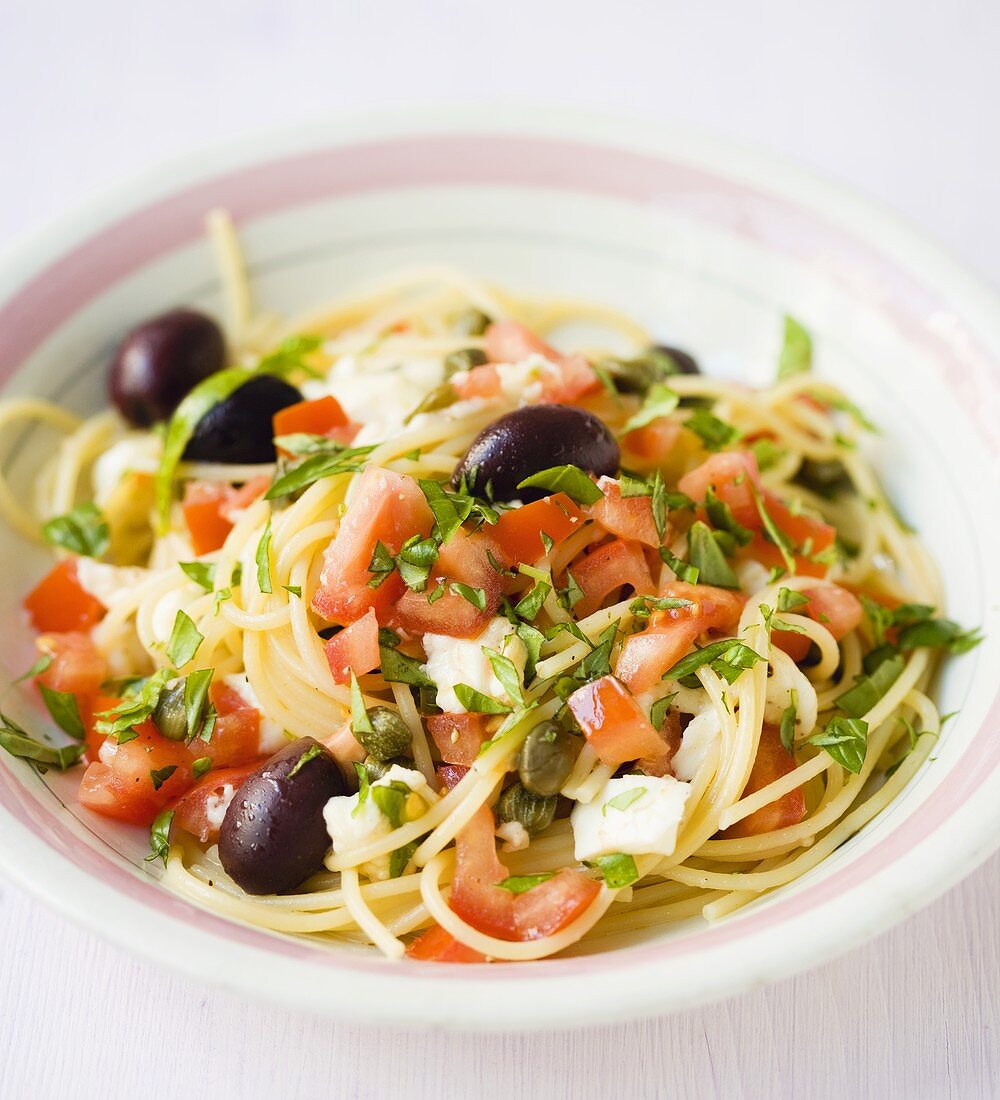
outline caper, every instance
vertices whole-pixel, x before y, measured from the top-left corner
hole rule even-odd
[[[153,721],[161,736],[174,741],[183,741],[189,735],[185,703],[185,679],[162,690],[153,713]]]
[[[478,336],[483,334],[492,322],[490,317],[482,311],[474,307],[470,307],[459,314],[455,319],[453,328],[460,334],[467,336]]]
[[[597,366],[606,372],[618,393],[645,395],[653,384],[666,378],[671,371],[666,368],[662,358],[652,353],[647,355],[630,359],[618,359],[606,358],[598,362]]]
[[[578,740],[556,721],[549,720],[541,723],[531,730],[524,741],[520,754],[518,772],[521,783],[529,793],[543,797],[553,796],[559,792],[571,773],[579,750]]]
[[[413,761],[407,757],[398,757],[385,760],[379,760],[370,755],[365,758],[363,763],[368,775],[369,782],[373,783],[384,777],[393,766],[397,765],[407,768],[412,768]]]
[[[368,710],[368,717],[372,727],[371,732],[357,733],[355,735],[371,757],[380,762],[385,762],[408,752],[412,744],[412,733],[402,716],[396,711],[384,706],[377,706]]]
[[[793,480],[797,483],[825,498],[830,499],[844,492],[853,490],[853,483],[847,470],[839,459],[815,460],[807,458],[803,460]]]
[[[450,378],[456,373],[468,371],[487,362],[486,352],[478,348],[466,348],[449,353],[444,360],[445,377]]]
[[[550,825],[554,817],[558,799],[554,796],[540,797],[527,790],[519,783],[515,783],[502,793],[496,805],[496,815],[501,822],[517,822],[532,836],[541,832]]]
[[[430,391],[427,395],[404,419],[404,425],[409,424],[415,416],[421,413],[435,411],[448,407],[458,401],[458,394],[451,382],[445,382]]]

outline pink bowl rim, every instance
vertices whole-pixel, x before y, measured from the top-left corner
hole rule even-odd
[[[12,777],[32,775],[24,766],[0,768],[0,864],[7,873],[62,912],[128,948],[189,975],[291,1005],[378,1022],[494,1029],[506,1003],[517,1005],[530,1026],[554,1026],[650,1013],[722,995],[817,963],[854,945],[926,903],[980,863],[1000,842],[980,841],[941,859],[944,836],[962,837],[957,822],[975,816],[978,837],[997,836],[1000,812],[983,793],[1000,787],[1000,740],[993,736],[1000,714],[999,694],[976,736],[978,769],[950,773],[926,799],[937,800],[938,816],[899,823],[870,850],[820,881],[707,932],[600,956],[535,964],[527,977],[523,968],[426,968],[316,950],[298,942],[232,924],[187,904],[99,850],[80,845],[66,826],[67,812],[37,801]],[[965,404],[994,458],[1000,453],[995,425],[980,418],[979,385],[995,386],[1000,336],[996,297],[897,220],[797,170],[725,145],[633,122],[596,120],[560,113],[531,119],[501,112],[474,125],[464,111],[360,119],[247,140],[209,154],[192,155],[81,207],[27,241],[0,263],[0,330],[10,335],[0,353],[0,381],[4,381],[43,339],[90,299],[139,265],[194,238],[200,229],[192,219],[223,197],[239,218],[253,218],[318,198],[359,193],[365,189],[455,182],[454,163],[470,166],[457,182],[464,186],[525,183],[520,163],[536,165],[532,184],[640,200],[654,191],[677,198],[710,184],[720,191],[746,192],[793,218],[804,217],[894,281],[909,280],[909,296],[885,304],[897,324],[913,326],[904,304],[940,299],[971,317],[971,328],[989,335],[975,350],[992,368],[963,388]],[[683,971],[702,974],[695,988],[679,993],[649,980],[649,972],[669,960],[671,987]],[[899,874],[930,839],[939,857],[931,875]],[[786,948],[818,915],[831,934],[791,951]],[[892,907],[874,895],[847,905],[877,874]],[[301,982],[315,965],[338,983]],[[420,151],[417,169],[403,150]],[[273,980],[251,979],[252,966]],[[288,187],[288,179],[307,180],[309,186]],[[897,258],[887,260],[886,238]],[[882,239],[877,252],[866,241]],[[867,235],[876,223],[881,237]]]

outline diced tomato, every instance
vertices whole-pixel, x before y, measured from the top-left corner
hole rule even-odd
[[[214,843],[218,838],[221,821],[217,821],[220,802],[227,797],[231,797],[249,775],[260,766],[260,761],[254,761],[238,767],[222,768],[208,773],[173,804],[174,814],[173,824],[193,835],[203,843]]]
[[[518,896],[495,885],[508,877],[508,870],[497,857],[494,834],[494,819],[489,807],[481,806],[456,837],[456,861],[450,901],[451,908],[469,924],[485,934],[509,941],[527,941],[550,935],[564,927],[582,914],[599,892],[601,884],[576,871],[564,869],[552,878]]]
[[[487,961],[485,956],[461,943],[442,927],[435,925],[412,941],[406,950],[407,957],[418,960],[451,963],[482,963]]]
[[[60,632],[89,631],[104,615],[105,609],[99,601],[82,587],[79,582],[75,558],[65,558],[52,569],[25,598],[24,605],[33,628],[40,632]]]
[[[327,620],[348,625],[360,619],[373,607],[380,622],[386,621],[389,609],[405,587],[395,572],[376,589],[368,586],[372,576],[369,567],[376,544],[380,540],[394,556],[406,541],[412,535],[428,536],[433,524],[433,516],[419,487],[411,477],[369,466],[360,476],[355,493],[336,534],[326,550],[319,585],[312,602],[312,609]]]
[[[800,786],[752,813],[718,835],[726,840],[757,835],[799,823],[806,815],[804,789]],[[771,725],[764,725],[755,759],[742,798],[755,793],[793,771],[796,766],[794,758],[782,745],[778,728]]]
[[[273,431],[275,438],[300,433],[325,436],[344,444],[350,443],[361,426],[351,421],[336,398],[329,395],[315,400],[306,400],[280,410],[273,416]]]
[[[489,560],[489,555],[497,556],[497,547],[485,531],[468,534],[460,528],[441,548],[439,556],[433,568],[426,592],[406,591],[399,600],[390,621],[412,634],[436,633],[462,638],[474,638],[482,632],[499,607],[502,596],[502,578]],[[452,582],[458,582],[483,592],[485,600],[483,610],[449,587]],[[445,587],[445,594],[430,604],[427,595],[441,582]]]
[[[585,618],[599,608],[609,594],[623,587],[631,587],[637,595],[652,595],[656,589],[639,545],[616,539],[577,559],[570,565],[570,571],[584,594],[574,608],[577,618]]]
[[[580,508],[565,494],[558,493],[503,513],[490,533],[508,565],[537,562],[546,552],[542,537],[543,532],[557,545],[581,526],[584,516]]]
[[[353,777],[355,773],[353,765],[364,761],[367,751],[354,734],[349,720],[326,737],[321,739],[323,744],[332,752],[341,768],[349,777]]]
[[[187,483],[182,504],[182,511],[195,553],[200,556],[218,549],[223,545],[231,530],[237,512],[248,507],[265,491],[270,483],[268,477],[253,478],[238,488],[224,482],[194,481]]]
[[[463,400],[478,398],[487,399],[500,396],[502,390],[500,377],[495,367],[491,364],[484,364],[473,368],[467,372],[453,377],[452,384],[456,391]]]
[[[475,761],[482,745],[487,738],[486,717],[480,714],[466,713],[454,714],[446,713],[430,716],[427,720],[428,729],[445,763],[462,765],[469,768]]]
[[[335,682],[339,684],[349,683],[351,672],[361,675],[378,668],[380,664],[380,653],[378,643],[378,621],[374,608],[370,608],[364,616],[337,633],[325,643],[324,649]]]
[[[37,677],[38,682],[55,691],[80,695],[97,692],[101,685],[108,677],[108,664],[89,636],[78,632],[43,634],[37,641],[40,652],[52,658],[51,664]]]
[[[690,601],[690,606],[653,612],[645,629],[626,638],[614,672],[634,693],[648,691],[658,683],[665,672],[685,656],[699,636],[709,631],[733,632],[738,624],[746,599],[738,593],[706,585],[693,585],[674,580],[663,587],[661,595]]]
[[[101,751],[102,759],[88,765],[82,779],[78,797],[83,806],[101,815],[140,825],[150,825],[157,814],[173,800],[186,792],[193,783],[191,754],[182,742],[174,742],[161,737],[149,721],[138,727],[138,737],[123,744],[106,744]],[[160,773],[158,790],[153,773]],[[169,767],[175,769],[167,776],[162,775]]]
[[[751,486],[761,487],[759,472],[756,459],[752,452],[735,451],[714,454],[698,467],[683,476],[678,483],[678,489],[699,504],[703,501],[709,488],[713,489],[720,500],[729,505],[737,522],[750,529],[760,529],[760,517]]]
[[[665,741],[650,723],[644,712],[632,695],[619,680],[611,676],[605,676],[574,691],[567,700],[569,708],[588,741],[602,762],[616,768],[623,763],[643,758],[658,758],[665,752]]]
[[[627,433],[623,441],[628,450],[648,464],[663,464],[671,455],[680,437],[682,425],[669,418],[664,417],[653,420],[650,424]]]
[[[541,377],[543,400],[556,403],[569,403],[599,388],[600,382],[586,358],[578,354],[564,355],[521,324],[513,321],[499,321],[489,326],[485,335],[485,347],[490,363],[518,363],[537,353],[559,368],[556,374]]]
[[[584,396],[600,388],[600,382],[596,374],[584,356],[577,354],[561,357],[558,363],[560,374],[554,378],[542,378],[542,395],[545,400],[554,403],[572,403]]]
[[[809,597],[809,602],[794,609],[795,613],[804,614],[825,626],[838,642],[861,623],[863,612],[861,604],[852,593],[836,585],[823,585],[801,590],[801,594]],[[805,635],[792,632],[775,630],[772,635],[773,642],[797,662],[805,658],[810,648],[810,639]]]
[[[657,531],[653,516],[651,496],[622,497],[620,483],[613,479],[602,477],[597,484],[604,494],[602,500],[584,508],[585,512],[595,520],[610,533],[627,540],[639,542],[651,547],[659,547],[662,541]]]
[[[117,706],[121,701],[118,697],[98,693],[77,696],[78,707],[85,730],[86,752],[85,757],[88,764],[98,761],[100,749],[107,738],[97,730],[98,715]]]
[[[215,767],[230,767],[245,764],[260,757],[260,734],[261,716],[258,710],[247,703],[239,693],[220,681],[216,681],[210,687],[209,696],[218,713],[210,742],[193,741],[191,747],[195,756],[210,756]]]
[[[442,791],[449,791],[455,788],[458,784],[469,772],[469,767],[461,765],[444,764],[437,767],[436,772]]]

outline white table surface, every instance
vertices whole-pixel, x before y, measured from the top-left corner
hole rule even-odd
[[[164,157],[233,133],[365,107],[441,101],[544,101],[647,113],[770,148],[850,183],[915,220],[993,282],[1000,285],[1000,215],[997,211],[1000,6],[990,0],[955,0],[947,6],[888,0],[687,1],[508,0],[499,2],[184,0],[149,5],[130,0],[0,0],[0,246],[84,194]],[[232,1096],[237,1098],[313,1096],[404,1098],[649,1096],[798,1097],[977,1097],[999,1093],[1000,856],[936,904],[877,941],[817,971],[721,1004],[654,1021],[585,1031],[487,1037],[376,1033],[259,1006],[164,974],[64,922],[12,887],[0,885],[0,1098]]]

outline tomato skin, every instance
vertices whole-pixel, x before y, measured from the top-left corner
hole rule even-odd
[[[219,826],[208,819],[208,802],[213,796],[221,797],[226,786],[233,788],[234,793],[243,784],[244,780],[260,766],[262,758],[240,766],[213,770],[201,778],[190,790],[175,801],[171,807],[174,811],[173,824],[194,836],[202,843],[213,843],[218,839]]]
[[[496,884],[508,877],[508,870],[497,857],[494,833],[494,817],[488,806],[480,807],[456,837],[456,861],[449,906],[467,923],[485,934],[509,941],[527,941],[553,934],[577,918],[600,893],[600,883],[576,871],[565,868],[552,878],[519,895],[498,888]]]
[[[487,739],[486,716],[479,714],[467,713],[453,714],[445,713],[427,717],[427,727],[445,763],[469,767],[475,762],[482,744]]]
[[[479,398],[488,399],[501,396],[502,391],[501,380],[496,368],[491,364],[484,364],[473,368],[463,375],[457,375],[452,380],[453,387],[463,400]]]
[[[720,500],[729,505],[737,522],[753,530],[759,530],[761,526],[760,518],[752,487],[762,488],[756,458],[752,452],[733,451],[714,454],[698,467],[683,476],[678,483],[679,490],[697,503],[703,502],[709,488],[713,489]]]
[[[406,950],[407,957],[423,961],[430,961],[446,963],[484,963],[488,960],[484,955],[466,946],[456,939],[440,925],[435,925],[411,942]]]
[[[240,694],[221,681],[216,681],[209,688],[209,697],[218,712],[210,742],[192,741],[190,748],[194,757],[207,756],[211,758],[215,767],[230,767],[245,764],[260,757],[260,736],[261,716],[257,709],[247,704]]]
[[[656,591],[646,561],[638,544],[616,539],[575,560],[569,570],[584,594],[582,599],[575,605],[574,612],[578,618],[585,618],[598,609],[610,593],[622,587],[631,587],[637,595],[651,595]]]
[[[182,503],[182,511],[195,553],[199,556],[221,548],[232,529],[235,513],[247,507],[265,492],[270,483],[268,477],[256,477],[237,488],[224,483],[204,481],[187,482]]]
[[[558,367],[558,374],[541,378],[543,401],[555,403],[570,403],[600,387],[600,381],[585,357],[578,354],[563,355],[523,325],[513,321],[507,320],[492,323],[485,332],[485,349],[490,363],[518,363],[537,353]],[[497,393],[500,386],[497,379]]]
[[[405,589],[396,571],[376,589],[367,585],[372,576],[368,568],[377,541],[381,541],[394,556],[413,534],[427,536],[433,524],[433,516],[416,482],[411,477],[375,467],[367,467],[360,476],[355,493],[336,534],[326,550],[319,585],[312,602],[312,609],[328,621],[348,625],[360,619],[373,607],[380,623],[387,622],[390,608]]]
[[[609,532],[626,540],[635,541],[654,548],[659,547],[662,541],[669,541],[669,531],[665,531],[666,540],[661,540],[653,518],[652,503],[650,496],[623,497],[618,483],[612,479],[604,477],[597,482],[604,495],[602,500],[584,508],[585,512]]]
[[[80,585],[78,577],[76,560],[70,557],[62,560],[36,585],[24,600],[24,605],[33,628],[40,633],[51,632],[58,633],[87,632],[105,615],[105,607]]]
[[[717,835],[725,839],[743,838],[757,835],[797,824],[806,816],[804,788],[800,786],[749,815]],[[793,771],[796,766],[794,756],[785,749],[781,742],[778,728],[771,725],[764,725],[753,766],[741,798],[758,791]]]
[[[825,626],[837,641],[841,640],[851,631],[857,628],[863,616],[863,609],[857,598],[846,589],[836,585],[824,585],[801,590],[801,594],[809,597],[809,602],[794,609],[796,613],[804,614]],[[792,632],[775,630],[772,635],[773,642],[797,662],[804,659],[810,648],[810,640],[804,635]]]
[[[374,608],[370,608],[364,616],[336,634],[325,643],[324,649],[334,681],[339,684],[349,684],[352,670],[358,676],[380,667],[380,653],[378,645],[378,621]]]
[[[431,572],[428,591],[443,577],[446,593],[431,604],[427,599],[427,592],[406,591],[399,600],[389,621],[411,634],[435,633],[461,638],[473,638],[479,635],[496,613],[503,595],[502,579],[488,559],[491,553],[497,559],[499,550],[490,535],[483,531],[469,534],[460,528],[442,548]],[[460,582],[485,593],[485,607],[481,610],[460,594],[450,590],[449,582]]]
[[[150,825],[158,813],[174,799],[186,792],[193,783],[192,755],[182,743],[169,741],[158,734],[150,721],[138,726],[138,737],[123,744],[103,745],[100,759],[88,765],[82,779],[78,797],[82,805],[103,816],[139,825]],[[176,769],[156,790],[150,772],[172,766]]]
[[[682,428],[679,423],[668,418],[658,418],[642,428],[637,428],[625,435],[623,442],[627,449],[648,465],[663,464],[669,459],[678,442]]]
[[[567,700],[567,704],[582,731],[602,762],[616,768],[625,762],[645,758],[660,758],[667,748],[666,742],[650,723],[644,712],[629,691],[613,676],[604,676],[574,691]]]
[[[55,691],[77,695],[84,695],[96,693],[109,674],[107,661],[87,634],[76,632],[45,634],[37,640],[41,653],[51,656],[52,660],[48,667],[36,678],[37,682]]]
[[[98,732],[96,724],[98,719],[98,715],[117,706],[121,701],[118,697],[99,693],[77,696],[78,707],[85,730],[86,751],[85,756],[87,764],[99,761],[99,752],[106,739],[104,735]]]
[[[467,775],[470,769],[466,766],[454,764],[439,765],[436,769],[436,773],[442,791],[450,791]]]
[[[360,426],[351,421],[335,397],[330,395],[314,400],[305,400],[280,410],[273,416],[273,430],[275,438],[300,433],[325,436],[345,444],[349,443],[357,433]]]
[[[690,601],[691,606],[654,612],[645,630],[625,638],[615,669],[615,675],[635,693],[648,691],[658,683],[665,672],[685,656],[700,635],[711,630],[732,633],[738,624],[746,598],[740,594],[711,586],[674,581],[664,585],[661,595]]]
[[[557,545],[581,526],[585,514],[565,493],[558,493],[503,513],[490,533],[502,554],[502,559],[510,566],[523,563],[530,564],[537,561],[547,553],[542,538],[543,531]]]

